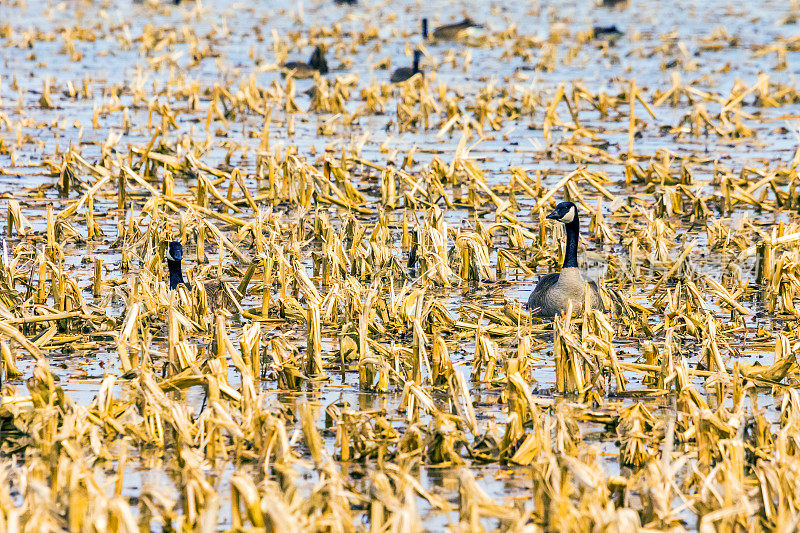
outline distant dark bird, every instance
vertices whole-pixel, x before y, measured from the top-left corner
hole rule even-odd
[[[335,4],[340,5],[355,5],[357,4],[357,0],[334,0]]]
[[[567,237],[564,261],[560,272],[549,274],[541,278],[537,285],[530,295],[527,304],[533,313],[543,316],[553,316],[565,311],[571,301],[573,311],[577,314],[582,313],[584,301],[584,293],[588,289],[590,306],[595,309],[604,310],[597,283],[593,281],[587,283],[582,276],[578,264],[578,248],[580,228],[579,218],[576,205],[571,202],[561,202],[556,207],[546,218],[558,221],[565,224]]]
[[[468,17],[462,21],[457,23],[441,26],[434,29],[433,34],[433,38],[436,40],[457,40],[464,37],[470,28],[478,28],[482,27],[481,25],[476,23]]]
[[[415,268],[418,257],[419,237],[419,233],[418,228],[414,228],[412,235],[412,240],[409,252],[409,258],[407,264],[407,268],[411,269]]]
[[[170,289],[175,290],[180,284],[184,284],[189,289],[191,288],[189,284],[184,281],[181,264],[183,255],[183,251],[182,244],[178,241],[171,241],[168,245],[165,253],[170,277]]]
[[[324,74],[328,73],[328,65],[321,47],[317,46],[308,62],[293,61],[287,62],[282,65],[283,75],[286,75],[291,72],[295,78],[309,78],[313,77],[315,73]]]
[[[390,83],[397,83],[405,81],[409,79],[418,73],[423,74],[419,68],[419,64],[422,53],[420,50],[415,50],[414,52],[413,67],[402,67],[395,70],[390,79]]]
[[[625,34],[614,25],[609,26],[594,26],[592,29],[592,37],[597,40],[609,41],[612,45],[617,40]]]
[[[216,280],[209,280],[202,283],[202,287],[205,292],[208,309],[213,310],[223,308],[241,311],[240,304],[255,270],[255,262],[249,266],[237,289],[232,289],[224,282]],[[180,241],[173,241],[168,243],[165,254],[170,278],[170,289],[175,290],[182,284],[189,290],[192,286],[184,279],[182,269],[183,248]]]
[[[627,4],[629,0],[601,0],[601,6],[604,7],[614,7],[620,5]]]

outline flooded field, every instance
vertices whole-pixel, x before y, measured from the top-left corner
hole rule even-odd
[[[678,1],[381,2],[56,2],[0,0],[0,223],[3,233],[0,278],[0,529],[7,531],[470,531],[795,530],[800,522],[800,327],[800,179],[799,5],[797,1],[728,2]],[[559,270],[568,252],[565,225],[545,217],[562,201],[574,202],[580,219],[579,268],[586,279],[598,281],[604,310],[572,301],[572,312],[544,318],[525,305],[539,278]],[[327,66],[308,60],[319,46]]]

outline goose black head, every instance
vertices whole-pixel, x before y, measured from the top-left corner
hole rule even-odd
[[[314,51],[309,61],[309,65],[322,74],[328,74],[328,67],[327,62],[324,56],[324,51],[321,46],[317,46]]]
[[[577,206],[571,202],[562,202],[556,205],[555,210],[545,217],[548,219],[556,220],[565,224],[569,224],[575,220],[577,216]]]
[[[169,272],[170,289],[175,290],[179,285],[184,284],[188,290],[191,286],[183,280],[183,276],[181,263],[183,255],[183,248],[181,242],[176,240],[168,243],[165,255]]]
[[[166,257],[167,261],[174,262],[178,262],[182,260],[183,251],[182,244],[178,241],[173,241],[168,244],[166,252]]]

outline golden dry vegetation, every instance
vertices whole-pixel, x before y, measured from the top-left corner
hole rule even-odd
[[[423,41],[417,28],[425,15],[433,26],[463,19],[456,3],[271,3],[0,0],[0,220],[5,225],[0,269],[0,363],[3,380],[0,435],[0,528],[4,531],[423,531],[794,530],[800,520],[800,328],[800,179],[800,95],[793,74],[800,46],[798,2],[706,3],[476,3],[467,11],[484,26],[449,42]],[[541,320],[522,306],[539,276],[557,269],[563,256],[563,231],[543,218],[563,198],[579,204],[583,215],[581,259],[589,274],[601,280],[607,310]],[[316,44],[324,46],[332,72],[306,81],[282,76],[281,63],[306,59]],[[184,242],[188,288],[169,289],[164,249],[174,238]],[[423,50],[422,74],[398,85],[387,82],[394,68],[409,65],[415,48]]]

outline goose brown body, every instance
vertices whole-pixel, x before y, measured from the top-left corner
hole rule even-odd
[[[566,311],[571,300],[573,310],[579,314],[583,312],[584,296],[584,291],[589,290],[589,300],[591,308],[603,310],[603,304],[599,292],[599,288],[596,282],[584,280],[578,268],[573,267],[564,269],[557,273],[552,273],[542,277],[534,290],[530,295],[528,301],[528,307],[541,316],[554,316],[561,312]]]
[[[313,77],[316,73],[323,74],[328,73],[328,66],[322,48],[317,45],[308,62],[294,61],[287,62],[282,65],[283,76],[291,73],[294,78],[300,79]]]
[[[435,28],[432,35],[435,40],[457,40],[465,37],[469,29],[481,26],[469,18],[465,18],[463,21],[456,23],[445,25]]]

